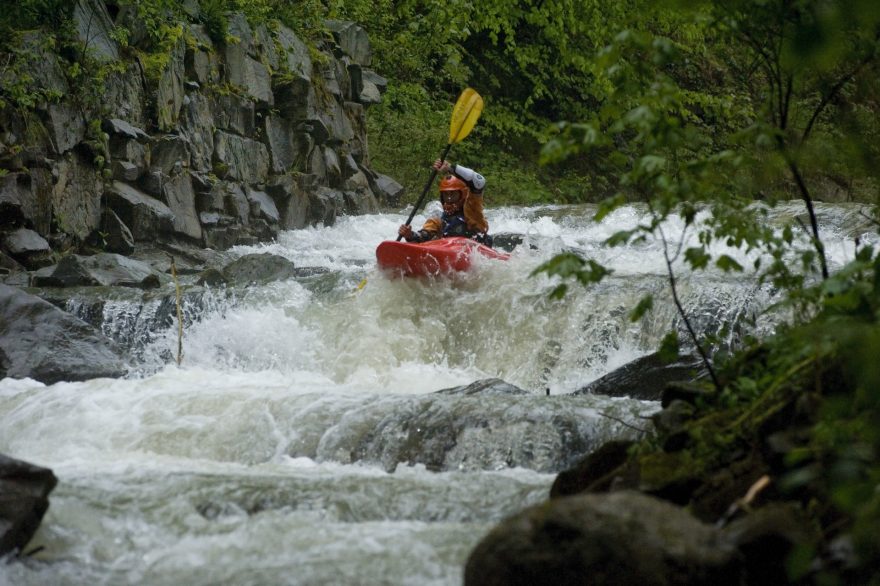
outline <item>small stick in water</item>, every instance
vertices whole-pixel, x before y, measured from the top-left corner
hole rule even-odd
[[[176,291],[176,310],[178,322],[178,349],[176,362],[179,367],[182,361],[182,345],[183,327],[182,314],[181,289],[177,275],[175,261],[173,256],[170,256],[171,262],[171,272]]]

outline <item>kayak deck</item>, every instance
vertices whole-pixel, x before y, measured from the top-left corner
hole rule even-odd
[[[452,237],[418,243],[389,241],[384,241],[377,246],[376,254],[379,267],[408,276],[426,276],[459,271],[467,271],[471,266],[474,255],[478,254],[482,257],[507,261],[510,255],[504,252],[497,251],[468,238],[460,237]]]

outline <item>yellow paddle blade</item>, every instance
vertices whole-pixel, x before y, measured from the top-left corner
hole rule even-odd
[[[479,94],[471,88],[466,88],[462,93],[458,99],[453,110],[450,127],[449,142],[451,144],[459,142],[465,138],[471,131],[475,125],[483,109],[483,100]]]

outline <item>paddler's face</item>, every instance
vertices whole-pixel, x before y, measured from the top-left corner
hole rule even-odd
[[[443,191],[440,193],[442,206],[445,213],[448,214],[454,214],[460,212],[463,206],[463,194],[457,190],[455,191]]]

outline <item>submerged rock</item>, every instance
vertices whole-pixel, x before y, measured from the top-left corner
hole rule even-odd
[[[126,368],[116,348],[97,330],[83,321],[34,296],[12,287],[0,284],[0,350],[6,357],[6,361],[0,361],[0,377],[31,378],[49,384],[61,381],[77,381],[100,377],[118,377],[126,374]]]
[[[37,530],[49,505],[48,496],[57,484],[57,479],[51,470],[37,466],[0,454],[0,556],[13,552],[22,552]]]
[[[637,434],[630,428],[620,429],[617,422],[597,414],[594,401],[590,398],[562,395],[550,397],[526,391],[498,379],[487,379],[469,385],[418,396],[376,398],[345,413],[343,421],[327,430],[314,453],[311,449],[289,454],[293,456],[305,455],[323,460],[376,462],[391,472],[400,464],[422,464],[432,471],[503,469],[521,467],[549,473],[562,470],[593,450],[611,435],[632,437]],[[629,407],[619,404],[621,418],[634,417],[625,410],[640,408],[633,402]]]
[[[476,395],[529,395],[529,392],[497,378],[491,378],[476,381],[471,384],[437,391],[438,394],[471,396]]]

